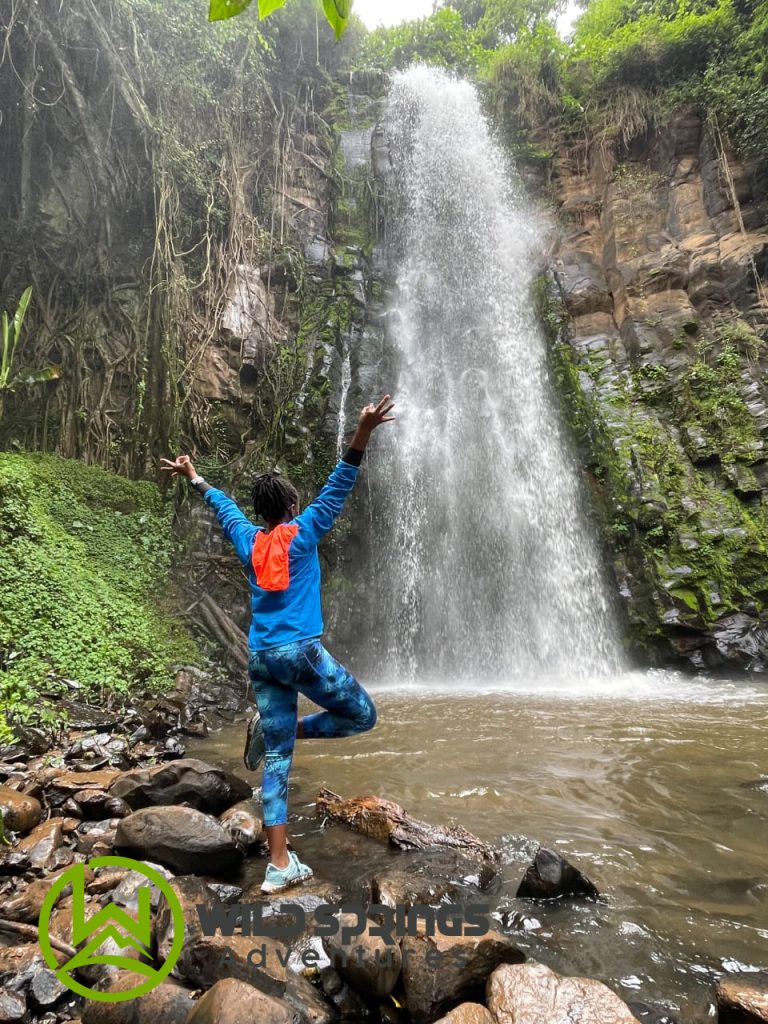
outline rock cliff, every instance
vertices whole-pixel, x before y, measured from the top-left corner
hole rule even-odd
[[[617,145],[562,146],[551,161],[549,186],[557,207],[559,231],[552,264],[554,286],[542,286],[542,310],[555,342],[559,377],[605,519],[608,543],[613,547],[618,596],[628,617],[634,650],[656,661],[676,661],[699,669],[731,664],[762,670],[768,662],[768,447],[768,390],[765,379],[768,351],[768,164],[735,160],[718,134],[694,112],[682,110],[664,128],[634,140],[619,157]]]

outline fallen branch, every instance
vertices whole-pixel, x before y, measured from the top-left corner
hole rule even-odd
[[[374,796],[357,797],[346,800],[326,788],[322,788],[316,802],[317,810],[367,836],[388,841],[399,848],[424,850],[437,847],[447,848],[492,862],[499,861],[500,853],[459,825],[448,827],[430,824],[413,818],[397,803]]]
[[[6,920],[0,918],[0,930],[11,931],[35,942],[39,942],[39,930],[35,925]],[[51,947],[64,954],[70,959],[76,955],[77,950],[68,944],[49,934],[48,939]]]

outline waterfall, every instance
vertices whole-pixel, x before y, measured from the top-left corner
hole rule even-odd
[[[374,515],[369,560],[363,568],[374,598],[370,621],[365,625],[378,675],[404,680],[501,679],[543,675],[584,677],[618,669],[621,659],[598,550],[585,515],[576,460],[549,380],[546,347],[529,294],[541,243],[532,204],[515,181],[489,131],[473,86],[434,69],[417,66],[394,77],[385,120],[391,159],[388,241],[395,262],[397,295],[389,332],[399,376],[384,383],[396,400],[398,421],[379,430],[368,467]]]

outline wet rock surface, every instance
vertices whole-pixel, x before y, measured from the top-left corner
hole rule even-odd
[[[626,1004],[605,985],[592,979],[562,977],[542,964],[532,963],[519,965],[505,965],[494,971],[487,984],[487,1005],[498,1024],[571,1024],[577,1020],[582,1024],[635,1024],[636,1019]]]
[[[537,851],[533,862],[528,868],[517,890],[517,896],[535,899],[553,899],[569,896],[578,896],[592,899],[596,899],[599,895],[597,888],[585,875],[556,852],[540,847]]]
[[[287,1006],[245,982],[232,978],[217,981],[197,1002],[187,1020],[187,1024],[241,1024],[245,1020],[251,1024],[292,1024],[295,1016]]]
[[[768,974],[731,976],[720,979],[715,988],[715,995],[718,1013],[718,1024],[766,1024],[768,1020]]]
[[[177,871],[185,873],[203,872],[214,867],[223,874],[237,867],[242,859],[242,851],[214,817],[188,807],[168,806],[144,808],[121,820],[116,828],[115,845],[117,850],[140,859],[154,859]]]
[[[509,937],[492,932],[480,937],[418,934],[404,938],[402,942],[403,965],[402,978],[406,1003],[415,1021],[420,1022],[429,1021],[461,1001],[476,999],[483,991],[487,979],[500,964],[519,964],[526,958]]]
[[[236,803],[252,797],[252,789],[245,781],[221,769],[215,768],[196,759],[187,758],[148,769],[138,769],[120,774],[109,787],[110,794],[121,798],[131,809],[135,810],[157,805],[182,804],[213,814],[219,814]]]

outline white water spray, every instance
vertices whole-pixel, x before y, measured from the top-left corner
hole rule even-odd
[[[474,87],[433,69],[418,67],[395,77],[386,120],[393,168],[393,213],[387,226],[397,258],[398,299],[390,334],[398,353],[397,424],[381,428],[370,469],[374,494],[375,621],[371,623],[380,671],[389,678],[432,680],[529,678],[538,674],[584,677],[617,671],[621,661],[598,553],[581,502],[577,466],[548,377],[546,349],[530,296],[538,240],[530,200],[513,187],[501,151],[492,141]]]

